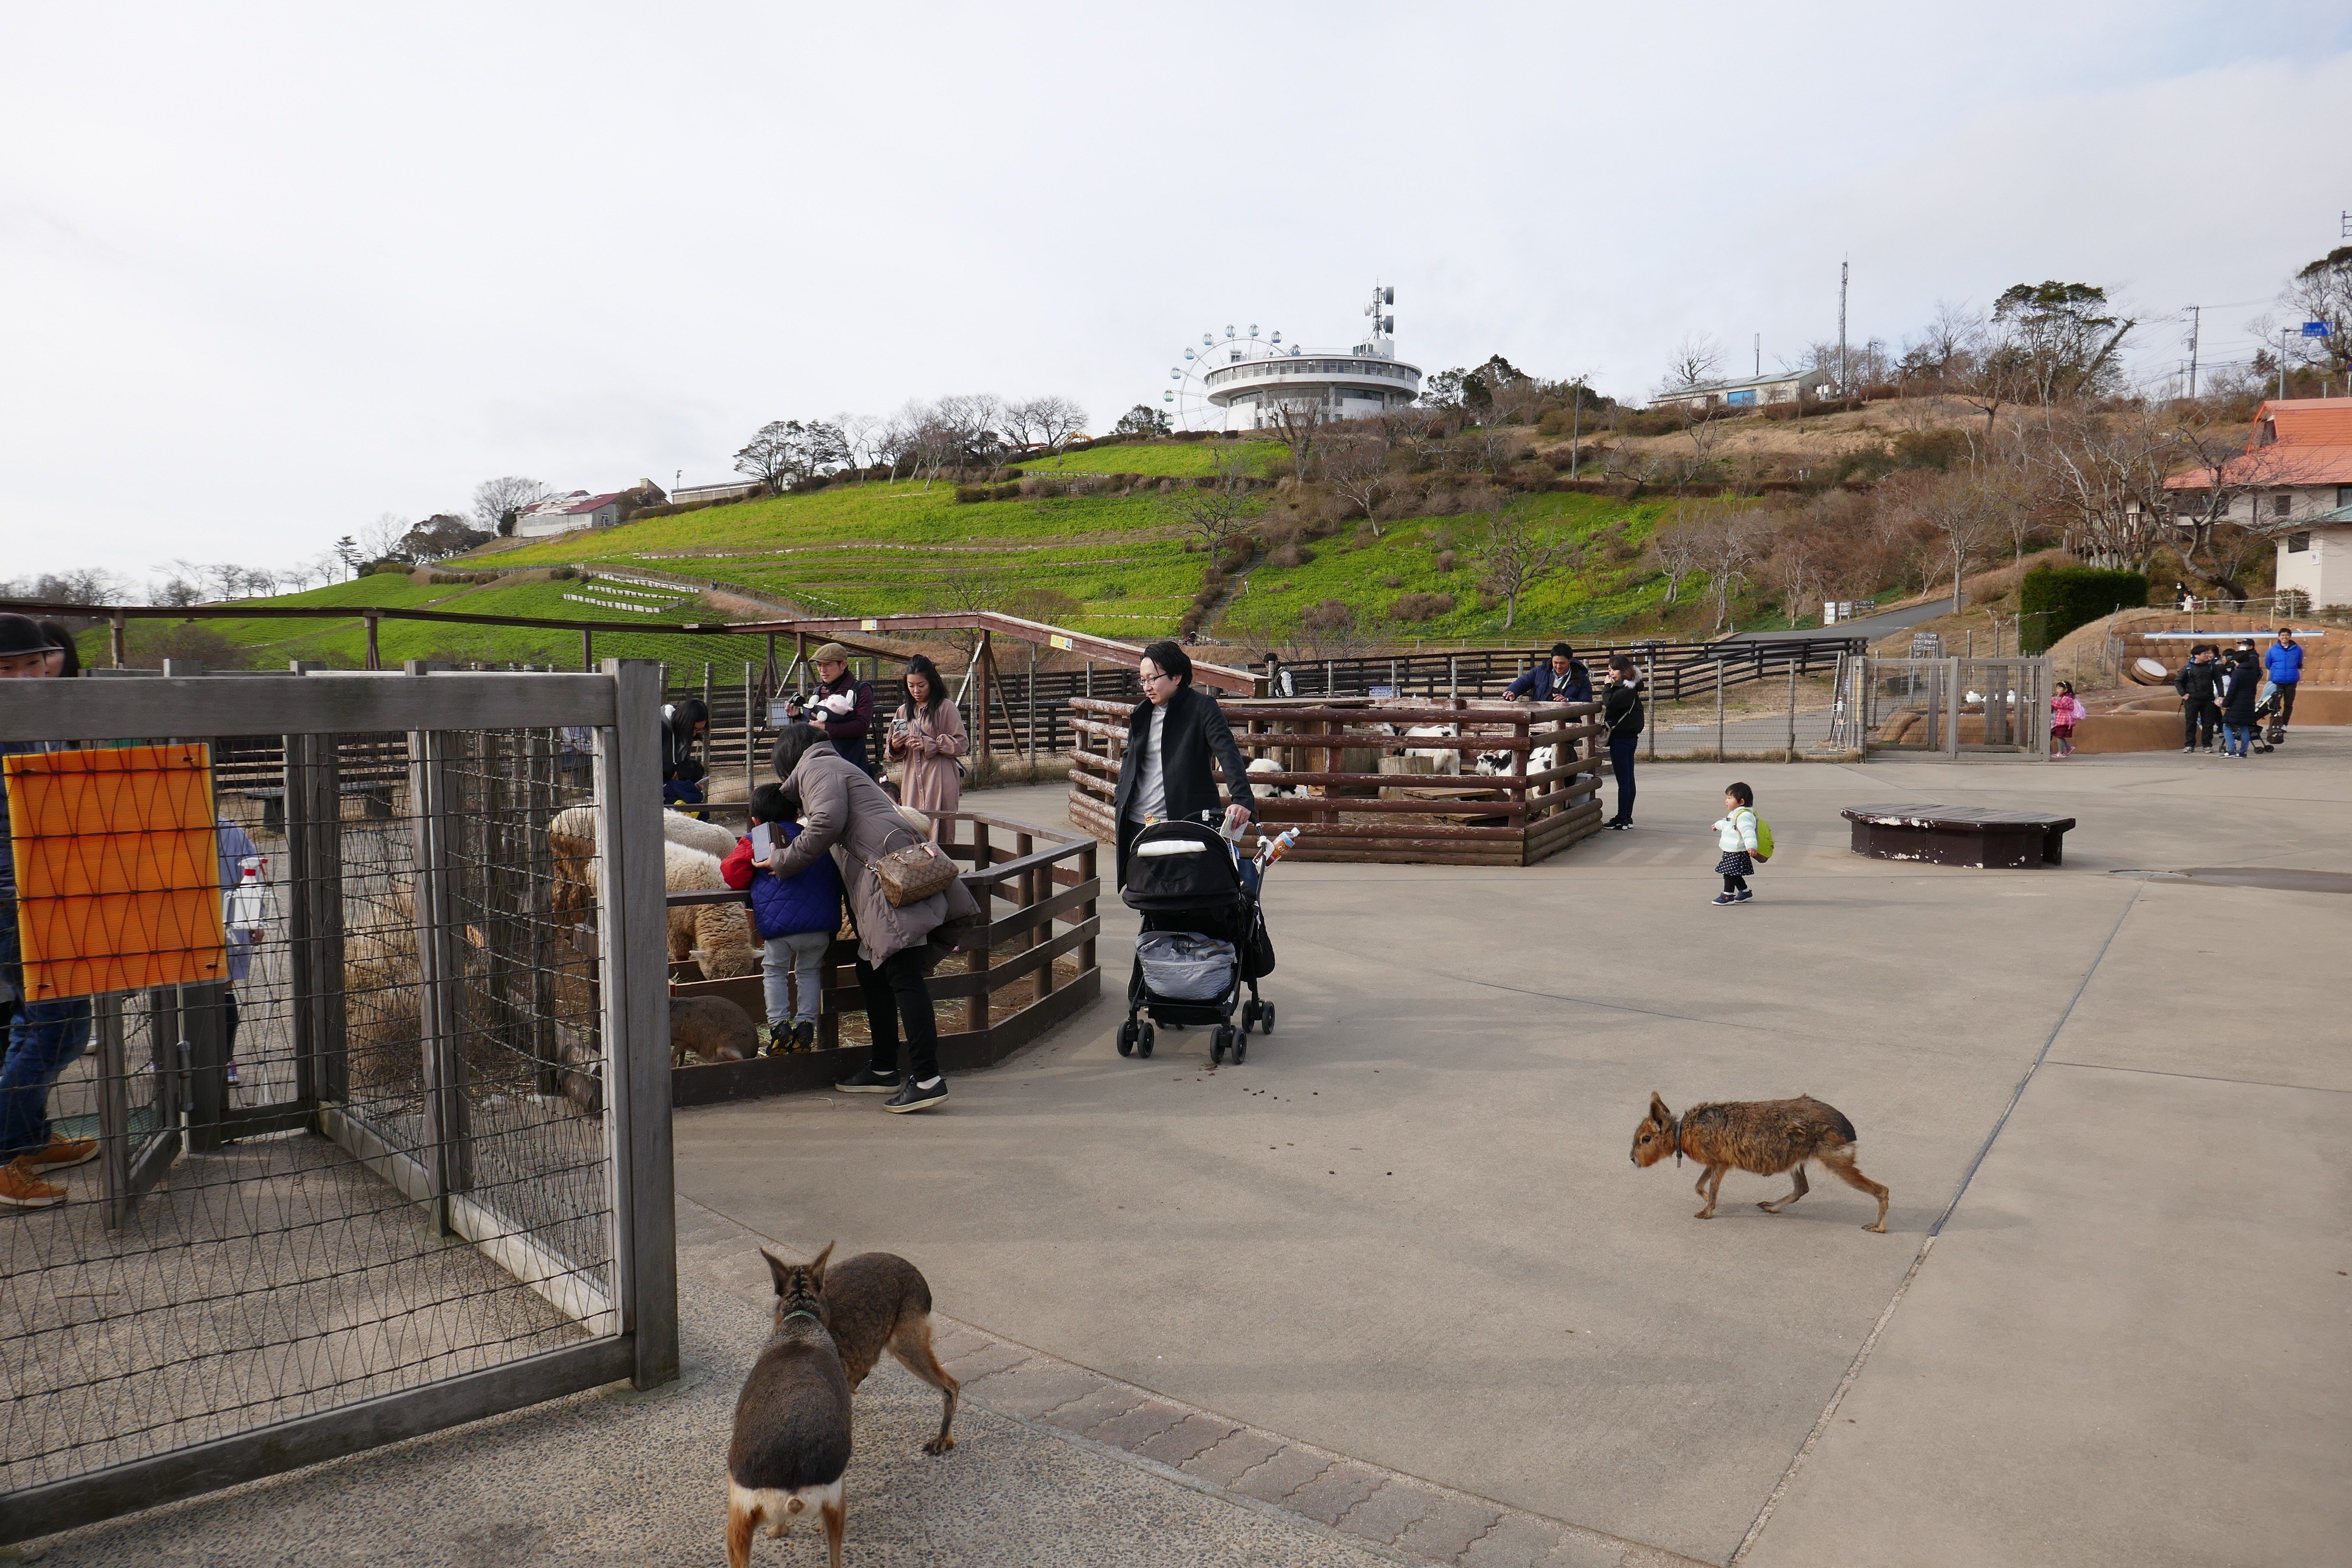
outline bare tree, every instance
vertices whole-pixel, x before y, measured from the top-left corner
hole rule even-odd
[[[1303,482],[1313,478],[1317,448],[1324,429],[1330,422],[1328,409],[1320,400],[1269,395],[1274,416],[1273,433],[1289,448],[1295,475]]]
[[[1701,332],[1686,334],[1675,349],[1667,363],[1664,389],[1668,393],[1685,392],[1706,383],[1713,376],[1722,362],[1723,351],[1713,336]]]
[[[1030,401],[1031,416],[1049,453],[1058,456],[1064,446],[1085,430],[1087,420],[1087,411],[1074,400],[1056,395],[1046,395]]]
[[[1666,584],[1663,604],[1676,604],[1682,580],[1696,569],[1698,518],[1697,510],[1683,505],[1676,506],[1671,521],[1661,521],[1648,541],[1650,555],[1665,577]]]
[[[845,411],[836,414],[830,424],[839,432],[847,460],[853,467],[860,470],[877,465],[880,459],[876,450],[877,440],[885,422],[873,416]]]
[[[943,569],[926,595],[926,607],[932,612],[973,615],[998,607],[1008,592],[1003,577],[961,561]],[[960,650],[967,668],[976,656],[982,634],[977,627],[942,628],[939,634]]]
[[[409,520],[386,511],[358,530],[357,535],[361,548],[367,561],[403,560],[402,542],[412,525]]]
[[[1376,437],[1353,437],[1327,445],[1322,460],[1322,478],[1332,492],[1358,510],[1370,521],[1376,538],[1381,533],[1375,510],[1388,486],[1387,449],[1383,442]]]
[[[1748,569],[1754,564],[1767,531],[1762,515],[1753,510],[1741,510],[1710,518],[1690,528],[1694,565],[1706,575],[1715,607],[1714,630],[1724,630],[1729,623],[1729,600],[1736,588],[1748,580]]]
[[[1950,572],[1953,614],[1964,609],[1963,580],[1968,566],[1978,560],[2005,527],[1998,499],[1985,481],[1973,475],[1956,472],[1932,483],[1902,503],[1906,519],[1933,538]]]
[[[2352,374],[2352,244],[2336,248],[2296,272],[2282,293],[2279,303],[2293,310],[2298,320],[2326,322],[2328,331],[2315,345],[2325,354],[2325,361],[2339,374]]]
[[[969,464],[993,464],[1001,453],[1005,408],[1001,399],[992,394],[971,394],[942,396],[934,406],[935,416],[947,431],[951,432],[958,447],[958,461]]]
[[[1264,501],[1251,493],[1246,453],[1221,448],[1211,453],[1212,474],[1198,484],[1181,485],[1160,499],[1163,510],[1187,532],[1199,540],[1207,556],[1204,582],[1218,570],[1230,543],[1247,531],[1248,524],[1265,509]]]
[[[1512,629],[1517,602],[1536,584],[1549,576],[1576,552],[1573,541],[1545,541],[1538,533],[1523,505],[1507,504],[1499,498],[1486,515],[1482,554],[1485,587],[1506,602],[1505,631]]]
[[[1758,569],[1765,583],[1779,594],[1783,618],[1793,626],[1808,605],[1823,598],[1832,551],[1832,542],[1811,526],[1811,520],[1800,511],[1790,511],[1772,520],[1769,533],[1769,552]]]
[[[511,535],[517,514],[552,493],[550,487],[538,480],[520,476],[508,476],[484,480],[474,489],[471,514],[478,527],[497,535]]]
[[[244,566],[228,563],[206,563],[201,570],[215,590],[215,597],[219,600],[230,600],[240,596],[248,574]]]

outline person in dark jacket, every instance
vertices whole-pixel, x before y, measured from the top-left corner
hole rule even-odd
[[[1118,886],[1124,888],[1128,849],[1143,826],[1153,820],[1202,821],[1202,813],[1214,813],[1220,805],[1212,761],[1222,767],[1231,802],[1223,806],[1226,826],[1233,829],[1255,816],[1255,801],[1247,781],[1244,762],[1215,699],[1192,687],[1192,662],[1177,643],[1166,639],[1148,645],[1138,667],[1145,700],[1135,710],[1114,796]]]
[[[2243,649],[2224,669],[2221,682],[2221,716],[2224,731],[2224,755],[2242,758],[2250,756],[2260,689],[2263,678],[2262,667],[2251,649]]]
[[[708,707],[698,699],[688,699],[663,708],[661,742],[663,805],[695,816],[705,799],[703,783],[709,774],[699,751],[709,729]]]
[[[1615,814],[1603,826],[1617,830],[1630,830],[1633,825],[1632,813],[1636,793],[1634,774],[1635,750],[1646,719],[1636,669],[1632,658],[1620,654],[1610,658],[1608,678],[1601,694],[1605,736],[1617,791]]]
[[[2206,752],[2212,752],[2221,718],[2218,698],[2220,682],[2225,671],[2216,645],[2201,644],[2192,647],[2189,662],[2175,674],[2173,683],[2183,701],[2184,752],[2195,752],[2201,745]]]
[[[1575,658],[1570,645],[1562,641],[1552,646],[1548,660],[1528,669],[1507,687],[1507,696],[1539,703],[1558,701],[1584,702],[1592,700],[1592,689],[1589,668]]]
[[[850,668],[848,651],[837,643],[826,643],[816,649],[811,659],[820,681],[805,703],[803,717],[833,744],[837,753],[879,782],[882,776],[872,757],[869,737],[877,704],[872,682],[857,679]]]
[[[771,868],[803,830],[791,817],[781,784],[766,784],[751,793],[748,816],[754,830],[766,826],[771,841],[768,863],[754,858],[752,837],[742,837],[721,863],[722,879],[731,889],[750,889],[754,927],[763,944],[763,992],[766,1017],[761,1042],[771,1054],[813,1049],[820,1011],[823,962],[841,925],[844,888],[835,858],[820,854],[792,877],[781,879]]]

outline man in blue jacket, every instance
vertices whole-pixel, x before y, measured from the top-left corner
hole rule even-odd
[[[1570,644],[1561,642],[1552,645],[1548,661],[1531,668],[1510,684],[1507,690],[1510,698],[1529,700],[1538,703],[1557,701],[1583,702],[1592,701],[1592,689],[1588,668],[1575,659]]]
[[[2290,722],[2304,658],[2304,648],[2296,642],[2294,628],[2284,626],[2277,630],[2275,643],[2264,652],[2264,670],[2275,688],[2276,710],[2273,720],[2273,725],[2281,731]]]

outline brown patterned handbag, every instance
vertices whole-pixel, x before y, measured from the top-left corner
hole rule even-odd
[[[881,885],[887,901],[893,907],[905,907],[937,896],[956,881],[960,874],[954,861],[929,839],[919,839],[915,844],[886,854],[880,860],[867,863]]]

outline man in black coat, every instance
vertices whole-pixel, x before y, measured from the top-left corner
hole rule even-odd
[[[2190,660],[2176,674],[2173,683],[2183,699],[2184,753],[2201,749],[2210,753],[2221,719],[2218,698],[2221,679],[2225,671],[2216,645],[2201,644],[2192,647]]]
[[[1247,783],[1246,765],[1215,699],[1192,688],[1192,663],[1178,643],[1163,640],[1148,645],[1138,667],[1145,700],[1135,709],[1114,799],[1118,886],[1124,888],[1128,848],[1149,819],[1200,822],[1203,812],[1215,812],[1220,803],[1211,760],[1222,766],[1232,803],[1223,806],[1227,826],[1234,826],[1255,816],[1255,797]]]

